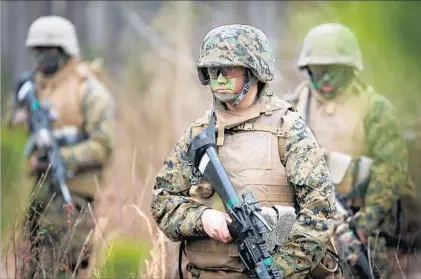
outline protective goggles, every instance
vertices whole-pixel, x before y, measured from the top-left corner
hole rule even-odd
[[[245,68],[241,67],[234,67],[228,66],[230,67],[208,67],[208,73],[211,79],[217,79],[221,73],[225,78],[231,79],[229,78],[236,78],[244,75],[245,73]]]

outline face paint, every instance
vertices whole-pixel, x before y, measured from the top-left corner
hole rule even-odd
[[[329,99],[333,98],[339,94],[342,89],[347,86],[354,76],[354,71],[352,67],[345,66],[341,65],[310,65],[308,69],[311,81],[315,89],[321,93],[324,98]]]
[[[37,61],[39,71],[46,75],[50,75],[54,74],[67,59],[67,55],[58,48],[54,47],[36,47],[35,50],[35,57]]]
[[[213,68],[212,70],[208,70],[210,78],[210,84],[211,90],[215,97],[222,102],[226,102],[233,101],[238,97],[244,84],[244,68],[240,70],[233,71],[232,69],[225,71],[226,68],[241,68],[239,67],[226,67],[224,68],[217,68],[219,69]],[[218,76],[215,75],[218,74]]]

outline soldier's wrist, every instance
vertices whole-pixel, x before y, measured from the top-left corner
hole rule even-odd
[[[196,229],[202,234],[203,234],[207,235],[204,229],[202,219],[203,214],[206,210],[210,209],[212,209],[206,206],[202,205],[203,206],[199,206],[197,210],[198,210],[198,214],[197,218],[198,218],[196,223],[197,225]]]

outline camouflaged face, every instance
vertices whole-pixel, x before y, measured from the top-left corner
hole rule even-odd
[[[256,27],[246,25],[234,24],[230,25],[221,26],[211,30],[204,38],[200,46],[198,57],[196,64],[197,68],[224,66],[243,66],[251,69],[254,74],[260,81],[265,82],[275,79],[275,55],[264,33]]]
[[[361,71],[363,67],[360,49],[356,38],[352,31],[342,25],[334,23],[329,23],[327,24],[322,24],[312,28],[305,37],[303,46],[297,63],[297,67],[301,68],[311,64],[315,65],[340,64],[352,66]]]

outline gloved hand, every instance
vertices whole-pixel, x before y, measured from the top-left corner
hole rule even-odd
[[[348,262],[352,266],[356,264],[359,256],[362,251],[361,247],[361,243],[354,231],[350,229],[348,222],[344,222],[336,227],[335,234],[336,243],[339,253],[339,257],[344,261]]]
[[[275,246],[281,247],[290,233],[295,222],[296,218],[295,209],[290,206],[284,206],[276,205],[272,207],[262,207],[262,215],[272,229],[272,232],[264,233],[263,238],[266,242],[268,246],[269,251],[273,251],[275,248]]]
[[[31,166],[34,171],[39,171],[43,172],[46,171],[49,165],[49,163],[44,160],[41,159],[39,153],[39,151],[34,151],[30,158],[30,162]]]

